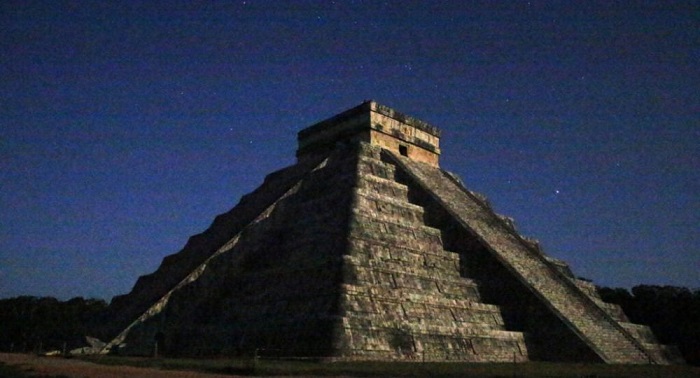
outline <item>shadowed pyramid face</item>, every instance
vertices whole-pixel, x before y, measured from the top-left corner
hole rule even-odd
[[[155,349],[166,355],[221,355],[265,351],[281,356],[358,360],[408,360],[502,362],[537,360],[610,362],[615,363],[668,363],[678,360],[673,348],[658,344],[648,327],[631,324],[619,308],[603,303],[592,285],[575,277],[566,264],[547,257],[533,242],[519,234],[511,221],[495,213],[484,198],[466,189],[457,177],[438,167],[440,131],[427,124],[370,101],[299,132],[298,163],[268,175],[263,184],[228,212],[217,217],[209,230],[190,239],[181,252],[165,258],[159,270],[140,279],[130,294],[114,299],[109,309],[111,342],[105,347],[129,354],[148,354]]]
[[[336,144],[350,143],[359,141],[378,146],[416,161],[422,162],[437,167],[440,153],[439,145],[440,135],[440,130],[424,122],[402,114],[392,109],[369,100],[359,106],[311,126],[299,132],[298,137],[299,145],[297,156],[300,161],[309,157],[327,153],[334,148]]]

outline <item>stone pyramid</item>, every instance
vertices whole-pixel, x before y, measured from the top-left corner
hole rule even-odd
[[[534,241],[519,235],[508,218],[495,214],[484,197],[467,190],[456,176],[438,168],[440,131],[431,125],[370,101],[298,132],[297,164],[268,175],[260,187],[240,200],[232,210],[217,217],[208,230],[191,238],[180,252],[165,258],[155,273],[140,277],[130,294],[114,298],[105,319],[104,333],[112,340],[105,349],[130,354],[151,354],[156,346],[161,353],[181,356],[232,355],[254,351],[261,354],[319,357],[330,360],[513,361],[547,360],[617,363],[671,363],[679,360],[676,349],[659,344],[648,327],[630,323],[620,307],[602,302],[592,284],[575,278],[565,263],[546,256]]]

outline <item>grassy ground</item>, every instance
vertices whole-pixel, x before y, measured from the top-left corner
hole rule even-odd
[[[26,376],[19,367],[13,366],[9,366],[5,364],[0,362],[0,377],[7,378],[15,378],[24,377]]]
[[[52,376],[44,375],[39,376],[35,375],[30,375],[31,371],[28,371],[18,366],[11,366],[4,363],[0,362],[0,377],[5,378],[24,378],[29,377],[38,378],[69,378],[62,375],[50,375]]]
[[[247,375],[338,376],[367,377],[498,377],[573,377],[580,378],[627,377],[631,378],[646,377],[700,377],[700,368],[687,366],[622,365],[537,363],[503,364],[434,363],[370,362],[340,362],[326,363],[295,361],[236,359],[156,359],[117,357],[108,356],[97,358],[91,358],[90,361],[105,364],[113,364],[176,370],[192,370],[222,374]]]

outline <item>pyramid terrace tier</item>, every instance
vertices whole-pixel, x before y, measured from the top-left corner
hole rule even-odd
[[[380,242],[376,240],[372,240],[350,237],[350,245],[345,258],[349,263],[371,267],[390,267],[401,272],[418,272],[432,277],[438,271],[444,276],[455,277],[461,281],[465,280],[460,271],[461,266],[459,254],[441,250],[423,250],[411,248],[402,248],[389,243]]]
[[[493,259],[516,279],[518,285],[543,304],[543,308],[560,321],[593,353],[606,362],[627,363],[646,363],[653,358],[637,340],[593,301],[585,292],[543,257],[539,251],[535,251],[498,216],[457,182],[441,171],[387,152],[387,158],[397,163],[408,177],[406,179],[412,181],[438,203],[466,233],[473,235],[486,249]]]
[[[344,284],[341,289],[342,306],[346,314],[351,312],[358,316],[362,314],[380,317],[384,314],[394,314],[394,316],[419,318],[424,320],[433,319],[438,315],[427,314],[433,310],[447,316],[439,315],[452,326],[456,326],[460,323],[473,323],[488,324],[491,329],[503,329],[504,323],[499,306],[479,302],[479,297],[461,296],[452,297],[410,288],[393,288],[371,287],[364,285],[356,285]]]
[[[268,176],[259,188],[242,198],[234,209],[218,217],[207,231],[190,239],[182,252],[166,257],[157,271],[140,279],[131,294],[114,299],[105,319],[113,347],[124,346],[120,353],[150,355],[156,345],[160,353],[184,356],[245,354],[258,349],[281,356],[310,357],[334,360],[401,360],[499,362],[539,360],[626,363],[665,363],[679,361],[673,347],[659,345],[648,327],[629,323],[619,306],[603,303],[593,284],[577,280],[566,263],[546,256],[533,241],[518,234],[511,219],[497,215],[484,199],[467,190],[457,177],[438,168],[440,132],[435,127],[372,102],[367,103],[299,132],[298,163]]]
[[[397,328],[390,322],[373,325],[344,318],[342,325],[345,337],[339,345],[339,350],[344,351],[339,359],[390,360],[445,361],[449,360],[458,361],[481,362],[528,361],[528,356],[525,337],[522,333],[488,329],[441,327],[430,327],[417,324],[405,325],[401,328]]]
[[[440,273],[436,271],[431,274],[417,266],[411,267],[408,271],[400,269],[399,265],[393,266],[389,263],[366,266],[353,262],[351,258],[344,257],[345,263],[343,269],[344,281],[350,283],[394,290],[413,290],[419,293],[453,299],[460,299],[479,300],[480,298],[476,285],[472,282],[462,279],[452,272]]]

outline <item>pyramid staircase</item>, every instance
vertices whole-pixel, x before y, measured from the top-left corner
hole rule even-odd
[[[387,154],[423,187],[427,189],[442,206],[457,219],[462,226],[468,229],[489,248],[494,257],[502,263],[512,274],[545,303],[550,310],[573,330],[605,363],[637,363],[654,362],[654,356],[606,311],[602,308],[574,282],[552,266],[545,256],[524,243],[523,238],[485,206],[479,199],[441,171],[386,152]]]
[[[441,240],[441,231],[424,225],[424,209],[408,201],[408,186],[395,182],[396,167],[381,160],[381,149],[364,145],[356,167],[359,171],[349,230],[349,250],[343,257],[343,282],[341,292],[342,317],[345,343],[341,348],[347,357],[370,359],[398,358],[428,360],[501,361],[526,361],[528,357],[523,333],[506,331],[498,306],[482,303],[476,282],[460,276],[460,255],[445,250]]]
[[[218,217],[207,232],[192,238],[180,253],[167,257],[157,271],[140,279],[130,294],[114,299],[105,318],[111,341],[105,349],[130,354],[151,354],[156,344],[162,353],[185,356],[254,353],[284,356],[305,356],[336,360],[379,360],[505,362],[537,360],[592,361],[611,363],[680,363],[676,349],[658,344],[648,327],[630,323],[619,306],[603,303],[591,283],[576,279],[566,264],[546,256],[534,243],[518,234],[509,220],[496,214],[482,198],[466,189],[457,178],[437,166],[439,130],[371,101],[300,132],[299,163],[268,176],[262,186],[242,199],[234,209]]]

